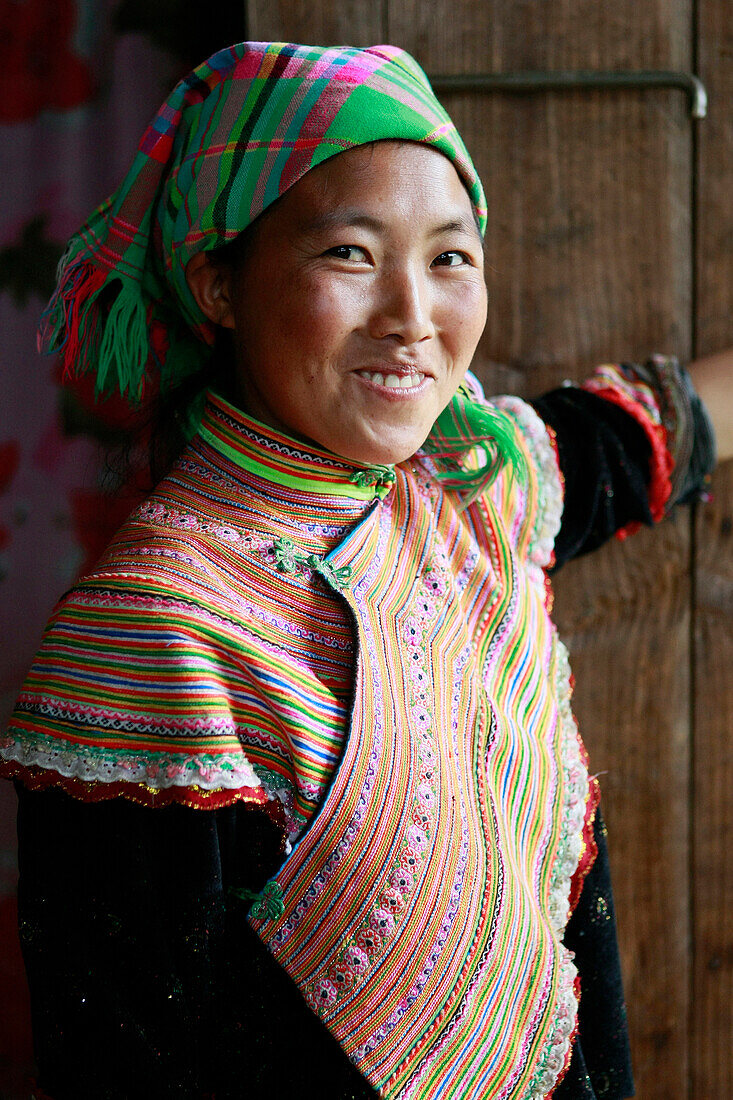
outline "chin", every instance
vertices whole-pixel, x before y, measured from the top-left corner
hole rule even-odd
[[[362,445],[346,444],[337,451],[343,458],[368,465],[397,465],[410,459],[422,445],[424,438],[420,437],[412,441],[400,443],[390,443],[385,441],[365,443]]]

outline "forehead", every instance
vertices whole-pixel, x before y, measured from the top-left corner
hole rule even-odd
[[[350,223],[372,219],[385,225],[407,221],[414,227],[430,223],[467,222],[479,236],[474,210],[465,186],[451,161],[437,150],[411,142],[382,141],[355,148],[326,160],[301,178],[273,208],[272,213],[305,232],[326,228],[337,223]]]

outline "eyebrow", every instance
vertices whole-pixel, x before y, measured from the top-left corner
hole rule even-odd
[[[457,219],[445,223],[436,227],[429,236],[434,237],[450,232],[462,232],[472,236],[480,236],[477,225],[473,219],[470,220],[462,216]]]
[[[307,222],[303,227],[305,233],[316,233],[338,228],[359,227],[378,233],[386,230],[387,226],[385,222],[359,209],[343,208],[323,212]],[[460,232],[473,237],[480,236],[475,221],[460,216],[432,228],[427,235],[430,240],[450,232]]]

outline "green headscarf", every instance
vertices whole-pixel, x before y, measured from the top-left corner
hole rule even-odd
[[[42,350],[61,352],[67,377],[95,371],[97,393],[118,391],[138,400],[145,391],[170,388],[206,364],[215,329],[199,310],[186,284],[185,267],[193,255],[229,243],[314,166],[350,148],[379,140],[400,138],[429,145],[448,156],[465,182],[483,232],[486,217],[485,200],[479,179],[456,128],[432,92],[425,74],[410,55],[395,47],[319,47],[257,42],[237,44],[216,54],[179,83],[147,129],[130,170],[118,190],[102,204],[70,242],[60,266],[57,289],[42,320],[39,342]]]

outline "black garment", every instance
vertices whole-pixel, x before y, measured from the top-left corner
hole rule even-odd
[[[263,813],[240,805],[212,812],[173,806],[153,810],[121,800],[89,805],[56,791],[30,792],[19,786],[20,926],[30,988],[39,1084],[54,1100],[130,1100],[149,1097],[200,1100],[296,1096],[321,1100],[357,1100],[375,1095],[244,920],[247,906],[227,891],[232,886],[258,890],[282,862],[281,835]],[[651,522],[647,489],[650,448],[643,430],[629,415],[596,395],[564,387],[533,403],[538,412],[555,429],[567,500],[556,548],[556,566],[600,544],[629,521]],[[582,982],[579,1034],[568,1075],[555,1092],[555,1100],[620,1100],[633,1094],[605,838],[597,820],[598,855],[566,933],[566,944],[575,952]]]
[[[263,812],[240,805],[206,813],[179,806],[151,809],[121,800],[84,804],[59,791],[31,792],[18,785],[21,870],[19,901],[21,938],[32,995],[32,1015],[41,1088],[55,1100],[131,1100],[155,1096],[195,1100],[299,1096],[322,1100],[356,1100],[376,1096],[245,921],[246,906],[227,891],[230,885],[260,888],[281,862],[279,835]],[[581,979],[580,1034],[568,1075],[556,1093],[557,1100],[616,1100],[632,1093],[624,1010],[604,830],[597,818],[596,837],[599,852],[566,933],[566,943],[575,953]]]
[[[564,943],[574,954],[581,981],[581,996],[579,1008],[579,1036],[567,1074],[553,1095],[553,1100],[617,1100],[632,1096],[634,1092],[622,982],[618,950],[605,825],[599,809],[594,824],[594,836],[598,851],[597,857],[587,877],[577,906],[566,928]]]
[[[653,523],[648,498],[649,465],[651,457],[651,446],[641,425],[622,409],[598,396],[573,386],[559,387],[531,403],[543,420],[553,428],[556,434],[559,461],[565,484],[564,508],[561,529],[555,542],[555,571],[567,561],[595,549],[630,522]]]
[[[375,1095],[245,920],[247,906],[228,892],[228,887],[246,885],[257,891],[282,862],[280,835],[263,812],[240,805],[214,811],[198,811],[175,805],[152,810],[121,799],[95,804],[82,803],[59,791],[30,792],[18,784],[20,877],[19,900],[20,934],[31,993],[31,1009],[40,1088],[55,1100],[140,1100],[158,1098],[235,1100],[294,1096],[361,1100]]]

